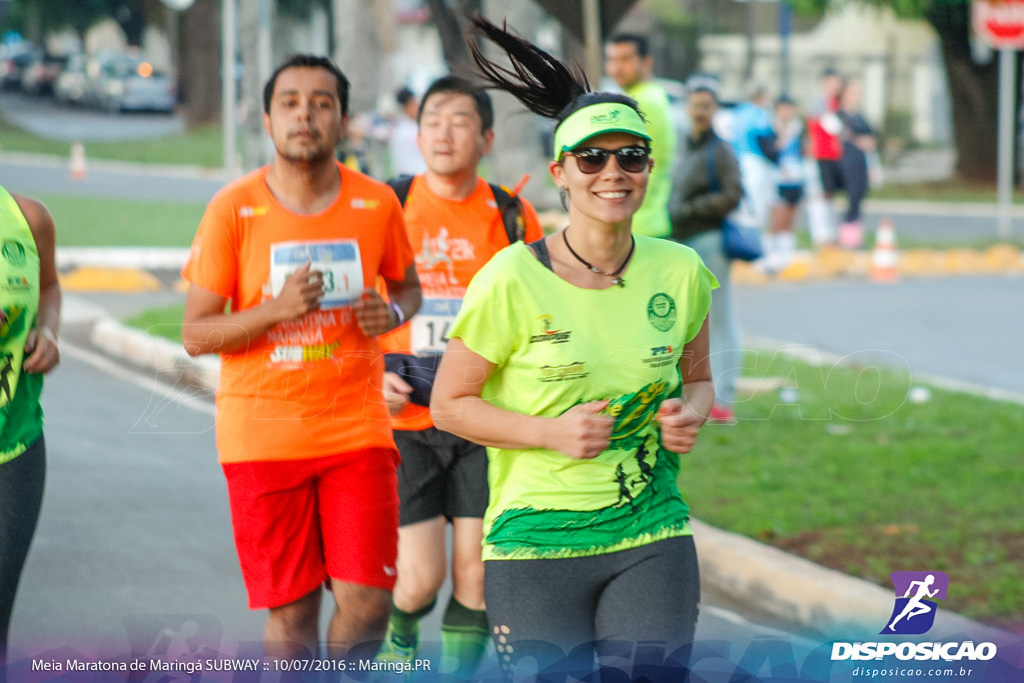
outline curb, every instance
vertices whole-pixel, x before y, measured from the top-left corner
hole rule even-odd
[[[807,631],[825,639],[842,640],[867,636],[874,641],[886,638],[867,634],[878,634],[892,611],[894,600],[892,591],[828,568],[741,535],[717,529],[691,518],[700,571],[702,593],[729,608],[738,609],[756,619],[787,628]],[[1013,636],[1008,633],[940,608],[927,638],[932,639],[968,634],[973,638],[999,643]]]
[[[63,288],[71,292],[114,292],[155,291],[167,288],[149,270],[180,271],[189,255],[189,248],[158,248],[111,247],[107,248],[58,248],[57,264],[62,273],[61,282]],[[984,250],[958,249],[935,250],[909,249],[896,253],[895,277],[918,278],[927,277],[993,275],[1024,276],[1024,253],[1010,245],[997,245]],[[865,281],[874,279],[875,271],[872,252],[828,249],[814,252],[807,250],[798,252],[789,266],[773,275],[764,272],[752,263],[733,261],[732,276],[734,284],[755,286],[779,282],[804,282],[842,279]],[[180,283],[172,288],[182,291]]]
[[[823,638],[844,639],[877,632],[892,610],[893,596],[890,591],[732,532],[722,531],[692,518],[691,522],[698,551],[703,596],[767,623],[807,632]],[[180,345],[125,326],[95,305],[70,297],[68,309],[76,311],[69,323],[89,326],[84,338],[101,352],[139,367],[152,369],[161,378],[190,393],[198,386],[206,396],[216,391],[219,377],[219,360],[210,356],[191,358]],[[939,610],[930,638],[964,634],[994,642],[1005,640],[1009,634],[945,610]]]

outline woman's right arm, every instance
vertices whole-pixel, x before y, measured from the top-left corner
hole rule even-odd
[[[431,413],[436,427],[480,445],[506,449],[523,449],[544,448],[560,452],[571,458],[583,459],[596,457],[608,447],[614,422],[613,417],[602,414],[607,400],[578,405],[555,419],[522,414],[495,406],[482,398],[482,390],[497,366],[468,348],[460,338],[451,338],[448,343],[432,390]]]

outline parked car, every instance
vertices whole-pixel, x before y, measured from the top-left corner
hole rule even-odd
[[[36,53],[30,48],[22,48],[18,46],[5,46],[5,51],[0,62],[0,86],[4,89],[16,89],[20,87],[23,70],[30,64]]]
[[[54,97],[59,103],[69,105],[82,105],[87,102],[88,92],[88,85],[86,75],[86,56],[81,54],[73,54],[68,58],[66,66],[54,84]]]
[[[172,112],[177,102],[176,88],[168,76],[155,70],[151,63],[138,55],[117,54],[106,56],[98,60],[95,80],[91,82],[91,98],[94,104],[107,111],[114,113],[132,110],[146,110]]]
[[[44,54],[35,55],[23,71],[21,77],[21,89],[26,93],[32,95],[45,95],[53,93],[55,83],[64,69],[68,59],[67,56]]]

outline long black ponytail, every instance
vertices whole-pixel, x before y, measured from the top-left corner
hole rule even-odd
[[[475,41],[470,40],[469,45],[473,58],[488,86],[508,92],[525,105],[530,111],[548,118],[561,118],[566,110],[581,96],[591,91],[587,77],[578,66],[570,68],[553,56],[524,39],[510,32],[506,25],[499,27],[478,14],[470,19],[477,33],[481,34],[507,53],[512,68],[499,65],[485,57]]]
[[[607,102],[623,104],[639,112],[638,106],[635,100],[621,93],[592,92],[587,77],[577,64],[571,68],[553,56],[526,40],[510,32],[506,25],[500,28],[478,14],[470,18],[476,33],[484,36],[503,50],[508,56],[512,68],[500,65],[485,57],[475,42],[470,39],[469,46],[475,62],[488,86],[508,92],[536,114],[555,119],[559,123],[576,111],[586,106]]]

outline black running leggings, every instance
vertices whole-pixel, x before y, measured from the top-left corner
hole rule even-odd
[[[15,594],[37,522],[43,493],[45,473],[45,441],[41,436],[23,453],[11,461],[0,465],[0,682],[4,681],[8,632]]]
[[[514,674],[516,662],[529,656],[539,668],[551,672],[546,678],[559,681],[565,673],[593,671],[595,649],[602,666],[626,669],[635,678],[640,658],[664,672],[668,655],[684,652],[695,633],[699,601],[699,579],[696,552],[692,537],[685,535],[614,553],[578,558],[526,560],[492,560],[485,562],[485,595],[489,622],[499,658],[506,676]],[[687,661],[671,662],[677,676]]]

